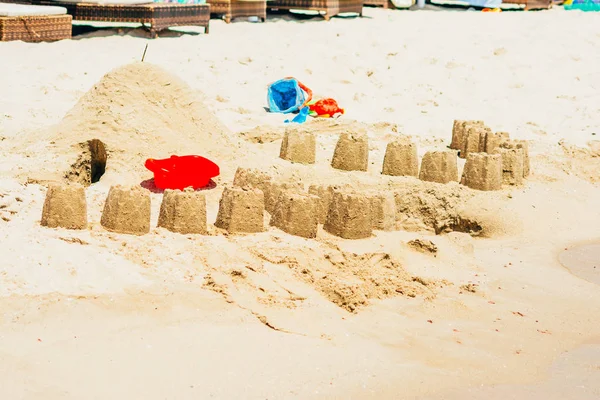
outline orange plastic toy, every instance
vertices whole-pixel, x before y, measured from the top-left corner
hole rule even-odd
[[[188,187],[192,187],[195,189],[206,187],[212,178],[220,175],[220,170],[217,164],[203,157],[195,155],[179,156],[174,155],[166,159],[147,159],[145,163],[145,167],[154,173],[154,182],[157,188],[162,189],[177,189],[182,190]]]
[[[340,108],[335,100],[331,98],[325,98],[327,99],[322,99],[314,103],[309,105],[310,110],[312,115],[320,117],[328,118],[333,116],[339,113],[344,114],[344,109]]]

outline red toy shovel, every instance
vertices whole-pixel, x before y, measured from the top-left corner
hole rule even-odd
[[[206,187],[212,178],[218,176],[220,172],[219,166],[213,162],[203,157],[195,155],[177,156],[174,155],[166,159],[148,159],[145,163],[145,167],[154,173],[154,182],[157,188],[162,189],[177,189],[182,190],[188,187],[192,187],[195,189]]]

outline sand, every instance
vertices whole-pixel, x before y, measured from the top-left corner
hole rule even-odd
[[[211,35],[187,35],[148,42],[136,31],[121,37],[100,32],[83,39],[48,44],[0,43],[0,81],[7,95],[0,99],[0,265],[0,394],[7,399],[143,398],[148,399],[224,398],[377,399],[416,398],[493,398],[489,384],[505,390],[502,398],[550,398],[559,391],[543,382],[560,365],[565,398],[598,398],[597,358],[585,359],[585,389],[567,378],[584,372],[571,359],[600,337],[598,285],[574,275],[558,262],[564,248],[598,241],[600,193],[599,96],[600,29],[594,15],[556,10],[538,13],[404,12],[366,8],[364,19],[307,20],[299,23],[275,17],[264,24],[211,22]],[[274,181],[308,188],[312,185],[347,185],[361,192],[393,193],[396,204],[395,231],[374,230],[366,239],[343,239],[318,227],[315,238],[298,237],[269,225],[270,213],[264,212],[263,232],[234,234],[214,226],[223,189],[232,187],[235,171],[240,166],[267,171]],[[417,146],[419,163],[426,152],[444,150],[451,144],[453,120],[481,120],[495,132],[508,132],[513,140],[527,140],[531,171],[520,186],[505,186],[495,191],[476,191],[454,182],[443,184],[381,174],[387,143],[407,134]],[[218,163],[222,173],[206,191],[207,234],[180,234],[157,227],[162,199],[143,160],[172,154],[199,153]],[[334,97],[347,113],[338,120],[309,121],[316,142],[315,163],[306,165],[279,159],[286,117],[264,111],[267,84],[292,74],[320,96]],[[88,228],[80,231],[40,226],[48,183],[77,180],[72,168],[84,174],[92,138],[106,144],[106,172],[86,189]],[[112,185],[141,186],[151,197],[150,232],[142,236],[108,232],[100,223],[103,207]],[[369,150],[367,171],[341,171],[331,167],[335,146],[343,132],[367,132]],[[146,62],[138,63],[147,42]],[[460,177],[465,160],[457,160]]]

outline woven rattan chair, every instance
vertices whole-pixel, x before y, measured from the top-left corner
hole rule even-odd
[[[28,42],[32,42],[53,41],[71,38],[72,30],[72,17],[66,14],[66,9],[59,7],[44,7],[27,5],[7,4],[0,3],[0,41],[9,41],[18,40]]]
[[[363,0],[274,0],[268,2],[267,7],[268,9],[277,10],[293,10],[291,9],[316,11],[324,13],[323,17],[327,20],[338,14],[345,13],[356,13],[362,17]]]
[[[4,2],[39,5],[51,5],[65,7],[74,20],[81,21],[92,21],[122,23],[140,23],[148,28],[152,37],[156,37],[157,32],[175,26],[201,26],[205,28],[205,33],[209,33],[210,5],[206,4],[186,4],[164,3],[132,4],[105,4],[65,2],[46,0],[0,0]]]
[[[389,0],[365,0],[364,3],[365,6],[370,6],[381,7],[385,9],[389,8],[388,7]]]
[[[502,3],[514,4],[525,5],[525,10],[535,10],[548,9],[552,8],[553,2],[552,0],[503,0]]]
[[[232,19],[240,17],[258,17],[263,23],[266,19],[266,13],[267,5],[266,0],[207,0],[211,7],[211,14],[222,16],[226,23],[230,23]]]

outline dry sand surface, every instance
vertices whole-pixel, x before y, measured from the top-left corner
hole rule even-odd
[[[298,20],[271,19],[265,24],[211,22],[211,35],[177,35],[148,42],[135,29],[124,36],[105,30],[74,40],[48,44],[0,43],[0,219],[0,339],[0,397],[4,399],[233,399],[465,399],[600,398],[599,285],[576,276],[558,262],[564,248],[600,241],[600,26],[597,15],[558,11],[523,13],[395,12],[366,8],[364,19]],[[395,194],[397,230],[375,231],[370,238],[343,240],[319,228],[315,240],[293,236],[267,224],[264,232],[233,236],[214,226],[221,194],[240,166],[262,169],[281,181],[308,186],[313,184],[350,185],[354,190]],[[484,120],[488,126],[529,143],[531,174],[522,185],[491,192],[477,192],[456,183],[440,184],[380,174],[387,143],[401,135],[411,135],[421,160],[423,153],[448,147],[454,119]],[[181,235],[156,227],[162,195],[155,190],[143,160],[196,152],[220,164],[221,174],[207,193],[208,235]],[[303,127],[316,134],[316,164],[293,164],[278,158],[285,116],[265,112],[267,84],[285,76],[296,76],[319,96],[334,97],[347,112],[340,120],[312,120]],[[151,189],[151,230],[147,235],[133,236],[106,231],[99,222],[109,188],[117,183]],[[86,184],[88,228],[80,231],[41,227],[40,222],[48,183],[69,180]],[[341,132],[367,133],[370,149],[368,171],[339,171],[329,167],[336,142]],[[108,154],[106,172],[97,183],[86,182],[85,141],[103,140]],[[138,63],[147,42],[146,63]]]

